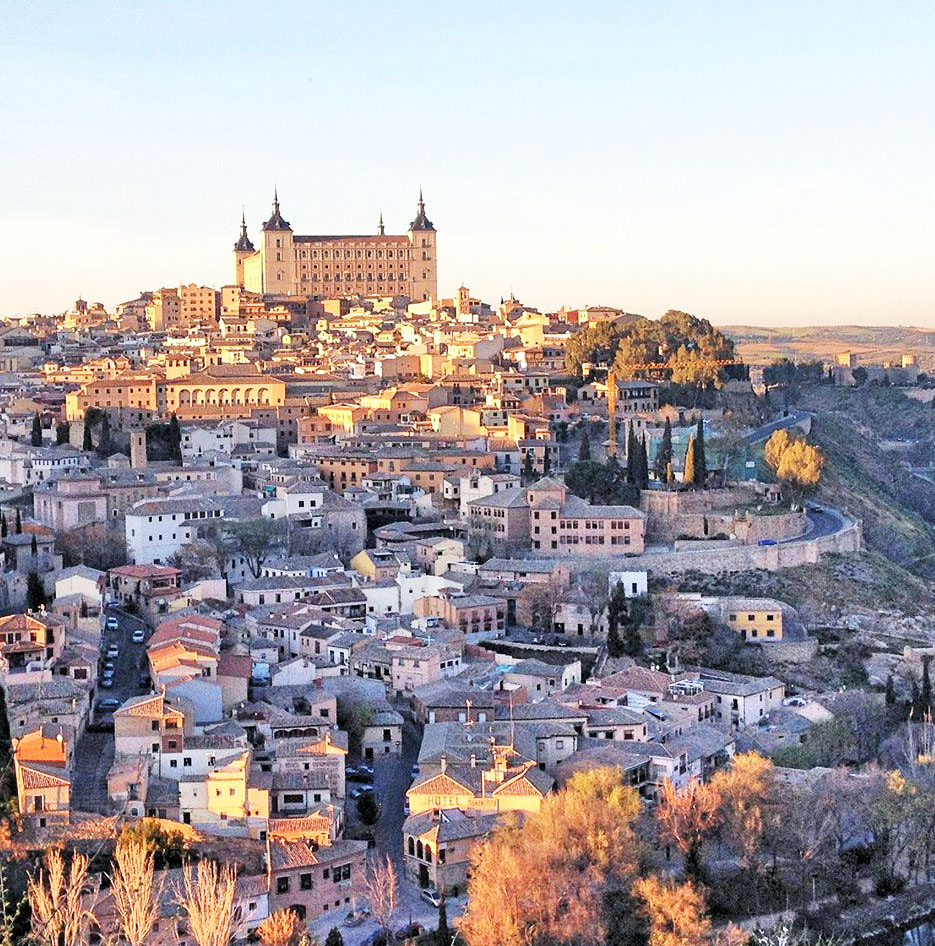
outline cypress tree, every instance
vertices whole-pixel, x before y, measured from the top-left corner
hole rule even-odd
[[[85,412],[82,447],[83,451],[89,452],[93,451],[93,446],[91,429],[91,425],[89,419],[89,411]]]
[[[532,479],[534,473],[533,464],[533,459],[531,450],[528,450],[524,457],[523,466],[523,475],[527,480],[527,481]]]
[[[684,460],[683,481],[683,485],[690,486],[695,483],[696,460],[695,457],[695,437],[693,434],[689,440]]]
[[[587,429],[585,429],[582,434],[579,448],[578,461],[583,462],[589,461],[591,459],[589,435]]]
[[[31,445],[35,447],[41,446],[43,440],[41,419],[37,411],[33,418],[31,432]]]
[[[109,415],[105,409],[102,419],[97,450],[100,456],[105,457],[111,452],[111,437]]]
[[[325,946],[344,946],[344,942],[343,935],[337,927],[332,927],[327,936],[325,942]]]
[[[639,471],[640,475],[640,489],[648,489],[649,485],[649,469],[647,445],[646,435],[644,431],[641,438],[639,452],[640,467]]]
[[[932,686],[930,676],[930,669],[931,655],[924,655],[922,659],[923,665],[922,680],[922,684],[920,696],[920,716],[923,717],[932,712]]]
[[[886,682],[885,693],[885,704],[887,707],[891,707],[895,705],[896,699],[894,683],[892,674],[888,674]]]
[[[173,413],[170,418],[169,427],[169,441],[172,458],[177,464],[181,466],[183,462],[181,450],[181,446],[182,436],[179,423],[177,416]]]
[[[38,549],[37,540],[34,532],[31,537],[31,542],[30,549],[32,557],[36,558],[38,554]]]
[[[634,658],[642,655],[644,650],[644,645],[638,629],[636,621],[630,616],[627,620],[625,626],[625,633],[623,641],[623,650],[626,655]]]
[[[704,440],[703,420],[699,418],[697,425],[695,452],[695,476],[693,482],[697,485],[704,487],[707,480],[707,471]]]
[[[46,598],[44,586],[36,571],[29,571],[27,578],[27,608],[33,611],[37,611],[46,604]]]
[[[451,936],[448,925],[446,900],[443,894],[439,902],[438,915],[438,924],[435,939],[437,946],[450,946]]]
[[[550,456],[548,449],[546,449],[543,460],[543,475],[546,476],[550,473],[551,469]]]
[[[632,420],[629,420],[627,428],[627,446],[626,450],[627,468],[627,475],[630,483],[638,483],[639,468],[638,447],[638,443],[634,432]]]
[[[0,538],[6,538],[8,534],[8,529],[6,517],[5,515],[0,516]]]
[[[670,418],[666,418],[661,444],[655,459],[654,467],[657,479],[661,482],[667,482],[667,470],[669,465],[672,461],[672,432]]]
[[[70,435],[70,425],[67,421],[56,424],[56,445],[65,445],[69,443]]]
[[[18,506],[16,510],[15,525],[15,534],[22,534],[22,523],[21,512]]]

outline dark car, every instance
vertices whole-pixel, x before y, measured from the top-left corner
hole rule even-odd
[[[358,799],[364,795],[373,793],[373,789],[371,785],[358,785],[348,791],[348,797],[352,799]]]
[[[419,922],[413,922],[396,931],[396,939],[401,941],[418,936],[424,931],[424,927]]]
[[[114,698],[106,698],[96,701],[96,709],[100,712],[112,712],[121,706],[120,701]]]
[[[361,943],[361,946],[387,946],[389,938],[385,932],[378,930],[373,933]]]
[[[359,782],[368,783],[372,781],[372,771],[368,771],[365,766],[356,767],[352,766],[345,770],[346,779],[353,782]]]

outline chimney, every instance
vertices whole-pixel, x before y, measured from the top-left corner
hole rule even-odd
[[[440,759],[440,769],[442,773],[446,772],[447,763],[447,759],[445,755],[442,755]]]
[[[470,757],[470,764],[471,768],[476,768],[476,754],[472,753]]]

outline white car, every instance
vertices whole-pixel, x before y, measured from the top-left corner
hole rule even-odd
[[[420,894],[421,898],[427,903],[436,908],[439,907],[441,900],[441,895],[436,890],[430,889],[423,889]]]
[[[117,658],[119,655],[119,649],[116,645],[112,645],[107,649],[106,656],[109,658]]]
[[[106,620],[105,625],[106,629],[111,630],[119,630],[119,623],[116,617],[110,615]]]
[[[142,643],[145,638],[145,633],[141,628],[133,632],[132,638],[133,642],[138,643]]]

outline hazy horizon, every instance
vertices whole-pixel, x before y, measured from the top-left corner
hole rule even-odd
[[[243,204],[254,240],[277,185],[284,215],[297,233],[374,233],[381,210],[388,232],[405,232],[421,185],[439,237],[439,292],[447,298],[461,282],[490,302],[511,294],[543,310],[603,303],[656,318],[668,308],[683,309],[723,326],[782,327],[853,325],[935,328],[931,225],[935,204],[930,180],[935,148],[931,117],[935,7],[919,3],[892,7],[831,3],[687,5],[478,3],[469,9],[423,4],[388,9],[355,2],[325,7],[170,2],[147,8],[82,0],[42,6],[17,1],[8,6],[0,42],[1,119],[9,141],[0,155],[1,316],[64,312],[78,296],[112,306],[147,289],[192,282],[218,286],[232,281],[231,253]]]

